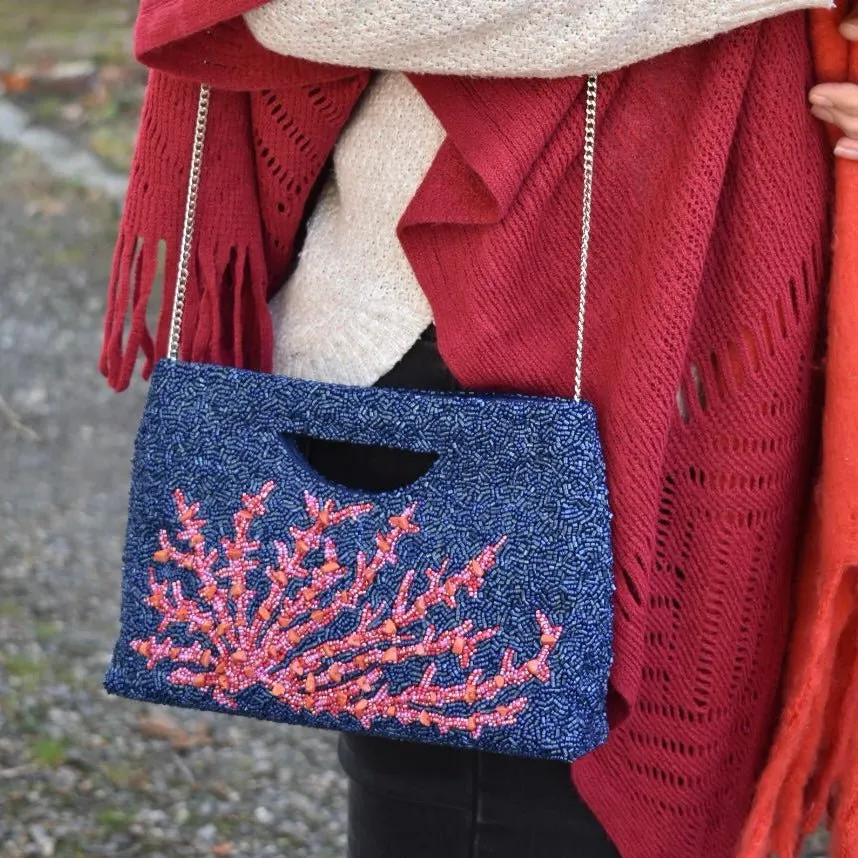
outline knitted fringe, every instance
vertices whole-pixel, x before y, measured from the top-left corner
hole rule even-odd
[[[156,72],[151,73],[141,119],[139,136],[109,284],[100,370],[115,390],[128,387],[141,350],[144,356],[143,376],[148,379],[156,359],[166,354],[178,261],[199,86]],[[215,235],[195,234],[192,248],[189,279],[182,327],[181,358],[270,371],[273,337],[267,305],[268,274],[259,226],[259,240],[246,247],[223,243]],[[234,156],[208,143],[204,154],[199,206],[216,205],[228,220],[230,211],[248,211],[231,198],[256,191],[252,164],[236,164]],[[230,122],[248,108],[241,94],[219,93],[216,122]],[[156,333],[153,338],[147,318],[154,287],[163,278],[163,287]],[[215,185],[206,186],[205,175],[216,170],[223,174]],[[172,150],[187,154],[182,160],[171,162],[167,154]],[[163,104],[170,104],[169,123],[164,121]],[[248,234],[246,228],[220,234]],[[181,139],[179,147],[164,144]]]

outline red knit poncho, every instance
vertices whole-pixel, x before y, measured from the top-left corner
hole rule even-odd
[[[804,103],[812,73],[805,15],[794,13],[601,77],[584,388],[600,413],[614,510],[617,593],[616,660],[612,680],[613,733],[607,745],[573,767],[576,784],[626,858],[732,858],[771,739],[789,620],[790,589],[819,416],[814,364],[822,310],[831,174],[827,143]],[[162,314],[156,347],[145,328],[145,306],[158,269],[158,242],[165,241],[167,272],[175,271],[198,82],[214,85],[183,346],[183,357],[270,369],[272,339],[266,301],[288,276],[307,200],[369,74],[274,56],[257,46],[236,16],[257,4],[252,0],[144,0],[137,34],[140,59],[159,70],[151,79],[111,286],[102,367],[115,387],[126,386],[141,346],[148,360],[165,351],[166,321]],[[486,80],[410,75],[412,81],[444,126],[448,137],[399,225],[399,238],[434,311],[441,352],[466,387],[569,395],[573,384],[582,175],[583,80]]]

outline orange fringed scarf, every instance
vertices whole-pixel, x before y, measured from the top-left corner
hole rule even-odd
[[[784,688],[784,707],[770,758],[761,778],[739,858],[792,858],[798,853],[801,840],[827,819],[832,833],[831,858],[858,858],[858,163],[836,158],[833,262],[830,285],[826,399],[823,423],[821,468],[797,586],[797,612]],[[844,11],[812,11],[811,32],[819,82],[858,81],[858,44],[849,44],[836,30]],[[835,129],[830,129],[832,142],[842,135]]]

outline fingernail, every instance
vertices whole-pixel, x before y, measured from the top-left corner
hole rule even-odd
[[[833,107],[833,102],[828,98],[822,95],[811,93],[809,96],[810,103],[817,106],[827,108]]]
[[[853,18],[844,21],[840,24],[839,31],[843,37],[850,40],[854,40],[858,39],[858,22]]]
[[[858,141],[853,141],[840,141],[836,146],[834,152],[836,156],[852,160],[858,160]]]

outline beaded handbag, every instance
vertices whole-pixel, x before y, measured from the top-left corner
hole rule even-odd
[[[201,88],[168,356],[157,364],[135,448],[123,572],[121,631],[105,682],[107,691],[135,699],[289,723],[517,755],[571,761],[599,746],[607,737],[606,695],[612,656],[613,583],[610,523],[604,464],[594,408],[580,399],[597,82],[592,76],[587,84],[580,298],[574,398],[435,393],[332,385],[177,360],[210,93]],[[331,483],[302,458],[297,439],[307,437],[435,454],[430,470],[406,487],[375,494]]]

